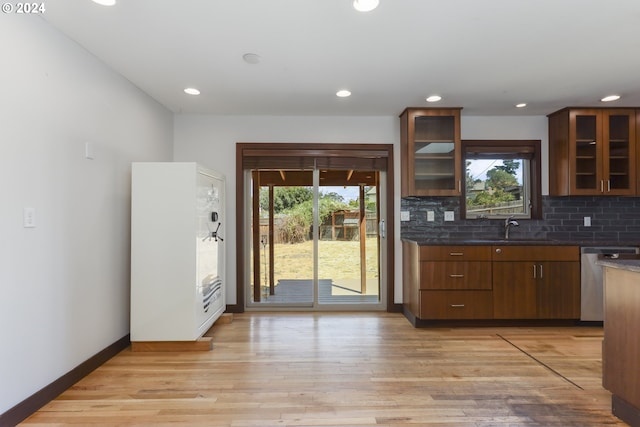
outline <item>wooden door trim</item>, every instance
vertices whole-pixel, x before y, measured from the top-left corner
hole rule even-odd
[[[244,225],[245,211],[245,175],[243,167],[243,159],[245,155],[255,155],[258,151],[261,155],[273,157],[280,156],[284,152],[288,156],[347,157],[354,157],[371,158],[372,155],[386,160],[386,204],[387,208],[386,223],[392,225],[386,231],[387,253],[386,264],[379,267],[387,269],[387,312],[398,312],[402,311],[402,305],[394,302],[395,287],[394,278],[395,271],[394,260],[394,251],[395,231],[393,226],[394,222],[394,175],[393,144],[333,144],[311,143],[307,144],[285,143],[246,143],[238,142],[236,146],[236,273],[236,305],[227,305],[227,311],[235,313],[245,312],[246,302],[245,278],[249,272],[245,271],[245,239],[248,228]]]

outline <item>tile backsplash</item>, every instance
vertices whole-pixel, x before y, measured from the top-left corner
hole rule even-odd
[[[640,197],[598,197],[582,196],[560,197],[543,196],[543,220],[518,220],[519,226],[511,229],[510,234],[513,239],[548,239],[572,241],[590,241],[640,243]],[[410,221],[401,221],[401,237],[415,239],[498,239],[504,236],[504,220],[484,219],[460,220],[460,205],[458,197],[409,197],[401,200],[401,210],[410,212]],[[444,221],[445,211],[454,211],[454,221]],[[427,211],[434,211],[434,221],[427,221]],[[591,227],[584,226],[584,217],[590,217]]]

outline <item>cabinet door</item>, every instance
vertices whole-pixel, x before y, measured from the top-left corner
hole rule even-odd
[[[605,195],[633,195],[636,191],[636,164],[635,160],[636,140],[635,110],[615,110],[603,110],[603,182],[600,187]]]
[[[631,109],[583,109],[570,111],[569,141],[570,181],[572,195],[636,195],[636,122],[635,111]]]
[[[537,290],[538,284],[536,268],[536,263],[527,261],[520,261],[516,262],[493,262],[493,299],[494,317],[497,319],[532,319],[537,317]]]
[[[461,192],[460,109],[407,109],[401,116],[402,176],[402,196],[458,196]]]
[[[539,282],[537,290],[537,312],[539,318],[548,319],[576,319],[580,318],[580,262],[544,262],[537,264],[537,278]]]
[[[571,195],[602,195],[604,181],[602,173],[603,167],[603,148],[602,115],[600,110],[592,109],[584,110],[571,110],[570,115],[569,138],[569,159],[571,163],[569,168]]]

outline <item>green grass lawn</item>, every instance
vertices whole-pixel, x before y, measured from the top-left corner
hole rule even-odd
[[[318,274],[320,279],[348,280],[352,279],[359,280],[360,276],[360,241],[319,241]],[[313,279],[313,241],[307,241],[302,243],[291,244],[287,243],[275,244],[274,249],[275,260],[274,265],[275,282],[281,279]],[[366,238],[366,279],[374,279],[378,277],[378,237]],[[263,253],[261,246],[261,280],[264,281],[266,263],[266,271],[268,275],[268,245]]]

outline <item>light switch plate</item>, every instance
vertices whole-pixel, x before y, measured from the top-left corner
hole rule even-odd
[[[431,222],[435,221],[435,215],[434,211],[427,211],[427,221]]]
[[[410,221],[410,211],[401,211],[401,221]]]
[[[444,221],[454,221],[454,211],[445,211],[444,216]]]
[[[35,217],[35,208],[27,207],[25,207],[23,211],[23,227],[26,228],[33,228],[36,226]]]
[[[584,226],[587,227],[591,227],[591,217],[584,217]]]

